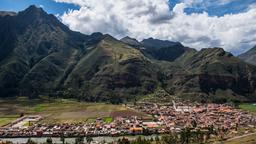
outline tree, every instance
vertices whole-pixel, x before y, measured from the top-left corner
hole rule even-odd
[[[75,139],[75,144],[83,144],[84,142],[84,137],[80,137],[82,136],[78,137]],[[87,142],[88,142],[88,141],[87,140]]]
[[[156,142],[159,142],[160,140],[158,136],[156,136],[155,139]]]
[[[155,140],[151,137],[150,140],[152,142]]]
[[[146,139],[141,137],[140,135],[135,141],[131,142],[131,144],[150,144],[151,143],[150,140],[146,140]]]
[[[47,137],[46,143],[49,144],[53,144],[52,140],[53,139],[49,137],[48,139]]]
[[[215,134],[216,133],[214,129],[214,126],[212,125],[208,127],[208,130],[210,134]]]
[[[192,120],[192,124],[193,128],[196,128],[197,127],[197,123],[196,120]]]
[[[61,144],[65,144],[65,138],[63,133],[62,132],[60,139],[60,141],[63,143]]]
[[[149,129],[145,128],[144,130],[143,128],[143,134],[146,135],[150,135],[151,133]]]
[[[203,143],[204,139],[204,131],[203,133],[200,129],[195,132],[194,133],[195,137],[194,135],[194,142],[196,142],[200,144]]]
[[[186,128],[182,130],[180,138],[181,139],[181,143],[184,144],[189,144],[191,136],[191,132],[190,128]]]
[[[20,113],[20,117],[23,117],[24,115],[24,113]]]
[[[116,143],[121,144],[130,144],[129,140],[127,138],[123,137],[122,139],[118,139],[118,142]]]
[[[171,133],[170,135],[166,135],[162,136],[162,139],[161,140],[166,144],[177,144],[179,141],[179,139],[176,133]]]
[[[38,144],[30,138],[29,138],[26,143],[27,144]]]
[[[13,142],[9,141],[5,141],[5,143],[3,144],[13,144]]]
[[[90,136],[86,137],[86,139],[87,143],[91,143],[93,141],[92,137],[88,137]]]

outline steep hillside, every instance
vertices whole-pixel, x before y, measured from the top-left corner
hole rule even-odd
[[[123,43],[108,35],[106,35],[102,41],[95,47],[91,49],[89,53],[82,59],[74,70],[70,75],[65,84],[65,87],[71,87],[76,90],[78,89],[82,91],[83,95],[82,97],[91,100],[108,100],[113,98],[117,100],[124,99],[134,99],[136,95],[144,95],[148,93],[152,93],[158,84],[157,75],[157,69],[155,69],[153,65],[148,58],[147,58],[138,50]]]
[[[203,49],[199,52],[191,51],[186,53],[182,56],[177,59],[173,64],[171,68],[175,68],[175,70],[168,71],[164,81],[166,90],[170,93],[177,95],[185,96],[186,98],[190,95],[193,99],[209,100],[230,99],[242,101],[245,100],[255,100],[256,76],[256,68],[246,63],[235,57],[231,54],[226,52],[220,48],[211,48],[207,49]]]
[[[251,64],[256,65],[256,46],[254,47],[248,51],[238,56],[239,58]]]
[[[1,97],[20,94],[29,95],[34,93],[36,94],[43,91],[50,91],[54,88],[57,88],[63,77],[65,80],[65,75],[73,66],[79,58],[85,52],[85,48],[100,39],[101,35],[97,34],[90,36],[83,35],[76,32],[70,31],[68,27],[64,25],[54,16],[48,14],[41,9],[31,5],[29,8],[15,15],[11,16],[0,17],[0,82],[0,93]]]
[[[184,47],[181,43],[177,42],[166,41],[150,38],[149,39],[145,39],[141,42],[144,49],[143,48],[144,53],[149,55],[156,59],[161,60],[169,61],[173,61],[179,57],[189,49],[189,48]]]
[[[31,5],[29,8],[16,14],[12,13],[0,15],[0,97],[23,95],[28,96],[33,98],[39,95],[45,95],[63,97],[69,97],[92,101],[111,101],[117,103],[137,99],[144,98],[150,94],[150,98],[155,96],[159,98],[164,95],[165,100],[176,97],[188,100],[207,101],[214,101],[218,102],[235,100],[240,101],[256,101],[256,67],[246,63],[220,48],[210,48],[197,51],[195,49],[184,47],[181,43],[177,42],[166,41],[150,38],[139,42],[135,39],[125,37],[119,41],[111,36],[98,33],[87,35],[72,31],[58,20],[54,15],[47,14],[43,9]]]

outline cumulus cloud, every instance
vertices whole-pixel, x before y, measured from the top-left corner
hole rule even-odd
[[[180,41],[185,45],[199,49],[205,47],[222,47],[226,50],[235,53],[243,52],[244,51],[256,44],[256,8],[253,6],[249,7],[247,11],[239,14],[227,14],[221,17],[213,16],[209,16],[207,12],[199,13],[185,14],[184,9],[196,3],[195,0],[184,0],[183,2],[176,4],[172,10],[170,9],[168,0],[87,0],[54,0],[58,2],[72,3],[80,6],[80,10],[70,10],[61,16],[61,20],[73,30],[79,31],[86,34],[97,32],[107,33],[119,38],[126,36],[137,38],[139,40],[150,37],[175,41]],[[226,3],[233,0],[218,0]]]

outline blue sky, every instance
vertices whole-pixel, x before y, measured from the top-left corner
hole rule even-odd
[[[222,16],[226,14],[235,14],[246,11],[247,10],[249,5],[255,3],[256,3],[256,0],[229,0],[232,1],[225,4],[220,4],[219,5],[218,0],[200,0],[198,1],[203,1],[192,5],[191,7],[185,9],[186,14],[197,13],[201,13],[205,11],[206,12],[211,16]],[[70,9],[75,9],[75,10],[79,9],[79,6],[74,4],[62,3],[58,3],[53,0],[1,0],[0,10],[7,11],[20,11],[28,7],[28,6],[33,4],[38,6],[42,6],[48,13],[57,14],[62,14]],[[181,3],[185,0],[170,0],[170,6],[171,10],[177,3]]]
[[[198,4],[193,7],[185,9],[187,13],[199,12],[203,12],[203,11],[207,12],[210,16],[222,16],[226,14],[235,14],[243,12],[245,12],[251,4],[256,3],[256,0],[229,0],[233,2],[229,2],[224,4],[217,3],[219,2],[216,0],[207,0],[209,1],[202,4]]]
[[[1,0],[0,9],[2,11],[13,11],[17,12],[25,9],[29,6],[31,5],[35,5],[39,7],[41,7],[42,6],[44,10],[45,10],[49,13],[54,14],[62,14],[70,9],[79,9],[79,6],[71,4],[63,3],[57,3],[53,0]]]

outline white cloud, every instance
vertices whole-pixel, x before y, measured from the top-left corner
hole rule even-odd
[[[182,3],[176,4],[173,10],[169,9],[168,0],[88,0],[55,0],[58,2],[64,2],[78,4],[81,8],[78,10],[72,10],[61,16],[62,21],[66,24],[73,30],[79,31],[83,33],[88,34],[95,32],[99,32],[108,33],[118,38],[120,38],[127,35],[141,40],[145,38],[152,37],[162,39],[166,39],[174,41],[180,41],[185,45],[199,49],[203,47],[213,47],[217,46],[225,48],[225,50],[237,53],[245,50],[256,44],[256,8],[252,7],[246,12],[232,15],[232,14],[225,15],[221,17],[214,17],[210,16],[206,13],[194,14],[187,15],[189,14],[184,13],[184,9],[194,3],[196,0],[186,0]],[[230,0],[218,0],[225,2],[232,1]]]
[[[44,5],[39,5],[40,8],[44,8]]]
[[[233,2],[238,0],[218,0],[218,1],[220,5],[223,5]]]

